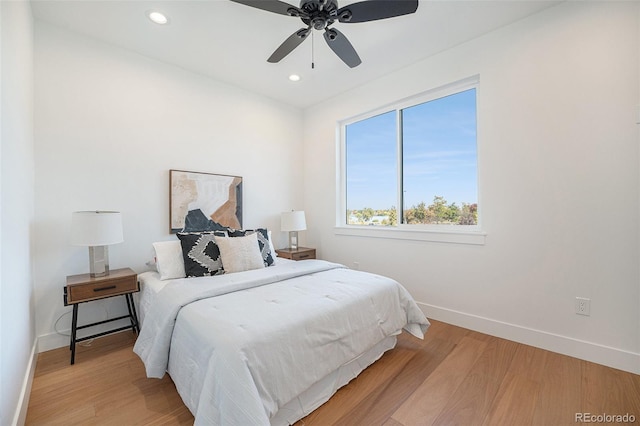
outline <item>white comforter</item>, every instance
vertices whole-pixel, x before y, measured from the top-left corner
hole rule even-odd
[[[284,405],[335,369],[356,358],[386,337],[397,333],[403,328],[421,339],[429,324],[424,315],[404,288],[392,279],[345,268],[341,265],[318,260],[282,264],[264,269],[218,276],[174,280],[158,293],[145,319],[134,349],[144,363],[148,377],[162,378],[167,369],[173,334],[188,335],[188,348],[174,348],[174,352],[189,351],[197,366],[180,365],[175,373],[181,375],[179,391],[186,404],[194,414],[196,424],[219,425],[269,425],[269,419]]]

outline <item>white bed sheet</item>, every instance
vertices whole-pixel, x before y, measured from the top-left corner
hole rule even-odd
[[[160,274],[156,271],[147,271],[138,275],[138,280],[140,284],[140,291],[137,295],[138,301],[138,307],[137,312],[140,325],[144,324],[144,319],[148,311],[153,304],[156,294],[171,280],[160,280]]]
[[[161,377],[167,368],[185,403],[195,416],[196,424],[284,424],[293,422],[310,412],[395,344],[395,336],[403,327],[421,338],[429,323],[404,288],[391,279],[348,269],[336,264],[320,261],[305,261],[280,264],[263,270],[202,279],[176,280],[150,284],[142,299],[150,295],[155,300],[140,304],[145,316],[142,331],[134,349],[144,361],[149,377]],[[144,288],[147,280],[142,278]]]

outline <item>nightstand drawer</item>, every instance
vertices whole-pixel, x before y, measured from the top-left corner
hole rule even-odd
[[[114,271],[109,276],[96,278],[87,278],[83,275],[68,278],[66,292],[66,304],[72,304],[94,300],[117,295],[125,294],[139,291],[139,287],[136,274],[132,271],[127,269]],[[82,279],[86,280],[81,283],[77,283]]]
[[[281,249],[277,249],[276,252],[278,256],[284,258],[298,261],[297,260],[316,259],[316,249],[312,248],[302,247],[297,248],[299,249],[291,249],[287,248]]]
[[[315,259],[315,249],[306,249],[308,250],[297,252],[295,252],[291,253],[291,259],[294,260]]]

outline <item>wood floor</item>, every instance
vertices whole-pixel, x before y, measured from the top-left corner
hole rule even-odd
[[[399,338],[398,345],[309,416],[297,422],[295,426],[360,425],[408,426],[420,425],[576,425],[576,413],[636,416],[634,424],[640,424],[640,376],[460,328],[433,320],[424,342],[404,333]],[[76,354],[76,365],[70,367],[68,347],[39,354],[27,415],[27,425],[169,425],[193,424],[193,417],[182,402],[169,376],[161,380],[145,378],[143,364],[132,351],[135,336],[128,331],[94,340],[91,347],[79,347]]]

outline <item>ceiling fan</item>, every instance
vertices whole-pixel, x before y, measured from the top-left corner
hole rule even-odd
[[[337,56],[351,68],[358,66],[362,61],[346,36],[336,29],[331,27],[336,21],[343,23],[359,23],[383,19],[415,13],[418,6],[418,0],[368,0],[358,2],[339,8],[336,0],[300,0],[300,7],[296,7],[288,3],[277,0],[230,0],[244,5],[275,13],[300,18],[307,26],[297,31],[287,38],[273,53],[267,61],[271,63],[277,63],[290,53],[308,37],[312,30],[324,30],[324,39]]]

